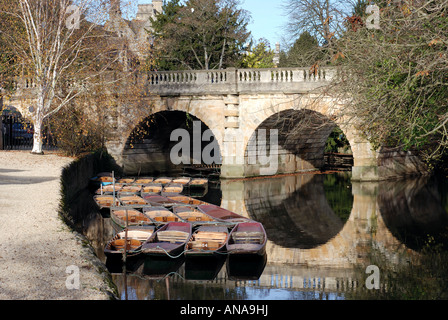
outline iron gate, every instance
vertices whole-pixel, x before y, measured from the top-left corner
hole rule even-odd
[[[23,119],[22,117],[15,115],[1,115],[0,131],[0,149],[7,150],[31,150],[33,146],[33,136],[34,132],[32,123]],[[56,148],[55,143],[51,137],[51,133],[45,136],[49,138],[44,138],[43,145],[43,149],[47,150]]]

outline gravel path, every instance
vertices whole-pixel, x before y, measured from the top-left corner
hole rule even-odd
[[[0,151],[0,299],[33,300],[55,299],[70,300],[86,300],[109,299],[105,282],[96,265],[89,250],[82,243],[82,237],[69,229],[58,215],[58,207],[60,199],[60,176],[62,168],[69,164],[73,159],[49,153],[42,156],[29,154],[29,151]]]

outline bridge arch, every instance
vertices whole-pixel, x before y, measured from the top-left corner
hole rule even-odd
[[[200,108],[197,100],[191,98],[187,99],[161,98],[152,101],[152,112],[135,126],[123,138],[121,142],[121,161],[125,174],[133,175],[138,174],[153,174],[182,172],[184,165],[206,163],[219,159],[221,150],[221,130],[216,124],[216,112],[204,112],[204,108]],[[178,155],[184,157],[175,161],[171,157],[171,150],[176,146],[186,145],[190,148],[183,148]],[[182,136],[178,136],[171,141],[170,136],[177,128]],[[217,101],[208,100],[210,110],[216,106]],[[198,147],[200,151],[199,160],[195,152]],[[212,156],[212,159],[203,159],[205,155]],[[186,141],[183,132],[188,136]]]
[[[296,110],[289,109],[282,111],[267,118],[254,130],[249,139],[246,149],[245,155],[246,175],[263,175],[263,172],[272,174],[312,171],[323,168],[325,164],[324,157],[324,152],[327,140],[332,132],[337,126],[336,123],[320,113],[308,109]],[[273,160],[274,164],[268,163],[273,172],[269,172],[265,163]],[[269,149],[269,158],[263,150],[265,149]]]
[[[273,171],[273,174],[309,171],[323,168],[324,162],[324,150],[327,139],[335,127],[339,127],[349,142],[354,162],[353,168],[355,180],[359,174],[359,169],[369,168],[377,166],[376,154],[368,141],[364,139],[345,118],[336,116],[338,112],[338,102],[331,99],[307,95],[275,94],[277,95],[253,96],[241,97],[240,107],[241,121],[244,125],[243,132],[245,151],[244,158],[244,176],[270,175],[268,170],[264,170],[269,174],[259,172],[268,165],[260,165],[259,161],[254,163],[254,152],[258,151],[257,141],[260,137],[260,129],[265,129],[267,137],[266,141],[261,138],[262,148],[264,143],[268,149],[272,141],[269,137],[269,129],[277,129],[278,135],[278,171]],[[371,177],[376,178],[374,172]]]

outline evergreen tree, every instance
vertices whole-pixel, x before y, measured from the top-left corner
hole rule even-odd
[[[308,67],[314,64],[321,58],[322,54],[319,47],[318,41],[309,32],[305,31],[298,38],[287,52],[280,55],[280,60],[279,67]]]
[[[158,70],[206,69],[220,69],[235,65],[236,62],[240,60],[245,48],[245,44],[250,35],[247,26],[250,17],[247,11],[238,8],[238,0],[188,0],[185,4],[181,4],[179,0],[174,0],[165,4],[163,12],[158,14],[154,23],[155,38],[154,43]]]
[[[238,67],[245,68],[272,68],[276,66],[273,61],[275,53],[273,49],[271,49],[269,41],[267,39],[261,38],[256,45],[252,45],[248,52],[246,53]]]

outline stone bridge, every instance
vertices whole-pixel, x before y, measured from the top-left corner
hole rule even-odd
[[[200,156],[207,148],[206,142],[212,141],[218,152],[214,153],[215,163],[221,164],[221,178],[234,178],[320,170],[324,164],[324,150],[327,139],[334,128],[338,125],[349,141],[353,157],[352,178],[359,181],[377,181],[421,172],[423,168],[419,160],[410,153],[393,150],[373,150],[370,144],[342,114],[343,103],[325,93],[325,89],[338,74],[335,68],[321,68],[316,72],[311,72],[309,68],[277,68],[272,69],[239,69],[153,72],[139,75],[138,80],[145,84],[145,90],[142,94],[143,104],[150,106],[146,120],[132,127],[121,125],[126,121],[116,120],[115,131],[106,142],[107,148],[127,174],[154,174],[181,168],[173,163],[169,153],[179,140],[171,141],[170,137],[174,130],[182,128],[188,131],[194,141],[190,141],[194,153],[198,147]],[[150,120],[153,124],[146,128],[149,132],[140,140],[130,142],[130,135]],[[201,129],[186,124],[188,119],[199,121]],[[191,155],[189,161],[195,165],[195,158]],[[28,80],[23,86],[32,87]],[[195,135],[195,130],[200,130],[199,135]],[[132,111],[126,116],[131,117]]]
[[[410,153],[388,150],[373,151],[371,144],[343,117],[339,115],[343,106],[339,101],[325,94],[325,88],[337,74],[337,70],[333,68],[322,68],[317,72],[311,72],[309,68],[277,68],[275,69],[231,69],[208,71],[174,71],[149,73],[147,80],[150,94],[147,100],[153,107],[153,114],[164,115],[163,130],[130,147],[128,141],[129,133],[124,134],[120,139],[109,141],[107,145],[110,152],[129,174],[149,172],[158,162],[161,173],[170,166],[169,153],[175,142],[169,141],[170,134],[180,123],[185,122],[185,113],[200,121],[214,134],[222,159],[221,178],[233,178],[310,171],[321,169],[324,164],[324,150],[327,139],[334,128],[338,125],[348,139],[353,155],[354,165],[352,169],[353,179],[361,181],[372,181],[386,179],[418,172],[421,168],[420,161]],[[265,149],[275,164],[258,161],[256,152]],[[277,137],[271,137],[272,129],[276,129]]]

